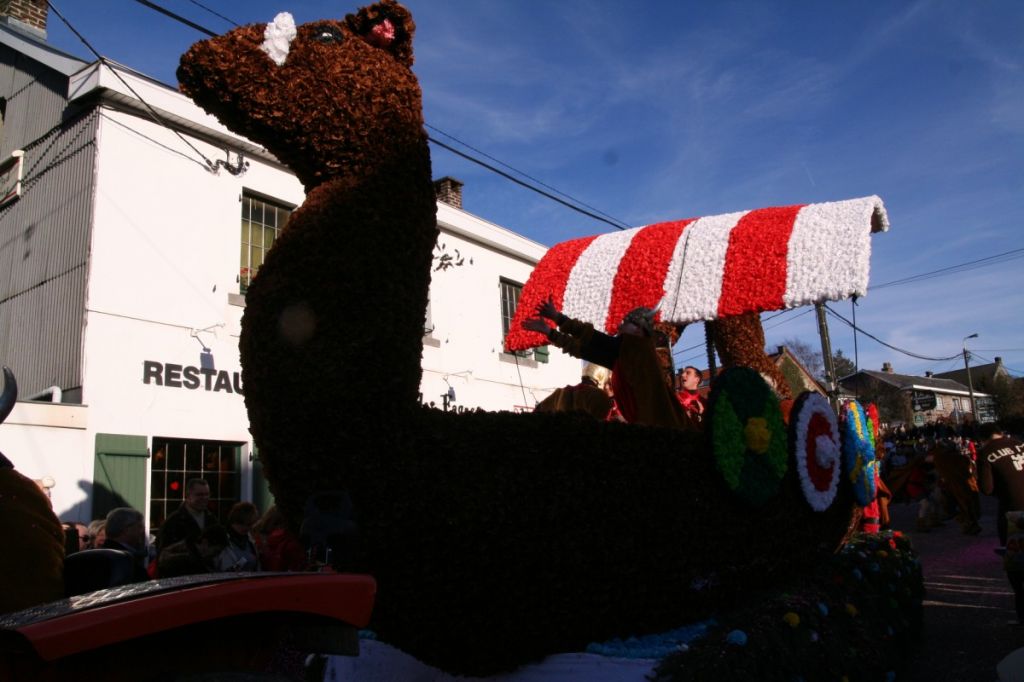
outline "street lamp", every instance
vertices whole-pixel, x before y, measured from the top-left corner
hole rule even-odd
[[[968,339],[978,338],[978,333],[974,333],[963,338],[963,354],[968,383],[970,399],[970,405],[972,417],[975,423],[978,423],[978,417],[975,406],[975,402],[973,386],[970,370],[969,361],[969,354],[966,343]]]

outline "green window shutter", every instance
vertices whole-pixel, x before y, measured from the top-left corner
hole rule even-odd
[[[269,508],[275,504],[275,499],[269,488],[269,483],[263,475],[263,466],[258,456],[258,449],[254,442],[251,449],[252,481],[252,501],[257,506],[261,513],[265,513]]]
[[[549,362],[549,354],[550,356],[549,346],[545,345],[534,349],[534,357],[536,361],[541,363],[545,363]]]
[[[110,434],[96,434],[93,485],[93,501],[92,518],[103,518],[113,508],[127,506],[146,514],[146,497],[147,461],[149,454],[147,437],[141,436]]]

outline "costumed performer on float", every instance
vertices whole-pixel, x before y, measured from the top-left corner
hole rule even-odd
[[[699,386],[702,379],[702,372],[696,367],[691,365],[685,367],[679,374],[680,387],[676,394],[677,399],[686,411],[692,414],[696,421],[702,421],[706,406],[705,400],[699,391]]]
[[[625,316],[615,336],[605,334],[595,329],[591,324],[570,318],[560,312],[550,298],[536,306],[536,317],[525,320],[522,324],[523,328],[546,335],[550,343],[575,357],[606,367],[612,371],[612,386],[616,403],[624,419],[629,423],[689,430],[700,430],[682,407],[665,381],[655,347],[653,319],[658,309],[636,308]],[[557,325],[557,329],[550,326],[545,320],[550,320]]]
[[[610,372],[604,367],[591,363],[586,363],[579,384],[558,388],[536,406],[535,412],[567,412],[578,411],[586,413],[601,421],[608,419],[614,404],[612,399],[604,389]]]

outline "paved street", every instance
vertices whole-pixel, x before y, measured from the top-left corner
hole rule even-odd
[[[925,533],[914,531],[917,505],[895,505],[891,508],[894,528],[908,533],[923,564],[926,593],[924,605],[925,633],[919,648],[915,653],[909,680],[924,682],[993,682],[996,678],[995,666],[1005,655],[1024,645],[1024,628],[1007,624],[1014,619],[1012,594],[999,558],[992,550],[999,545],[995,527],[995,500],[982,496],[982,533],[974,537],[963,535],[955,521]]]

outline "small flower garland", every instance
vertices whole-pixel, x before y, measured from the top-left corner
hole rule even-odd
[[[821,512],[829,508],[836,497],[840,472],[842,465],[840,458],[841,446],[837,418],[826,398],[817,392],[805,392],[798,397],[793,407],[790,421],[792,449],[803,494],[813,510]]]
[[[844,472],[852,486],[857,504],[863,506],[869,505],[876,495],[876,482],[875,469],[877,465],[874,448],[870,439],[870,428],[863,407],[854,399],[845,403],[842,409],[843,425],[843,454]]]
[[[746,367],[732,367],[723,372],[717,380],[711,396],[709,409],[712,447],[717,467],[730,490],[752,505],[760,506],[776,495],[788,467],[788,456],[786,431],[776,396],[758,372]]]

